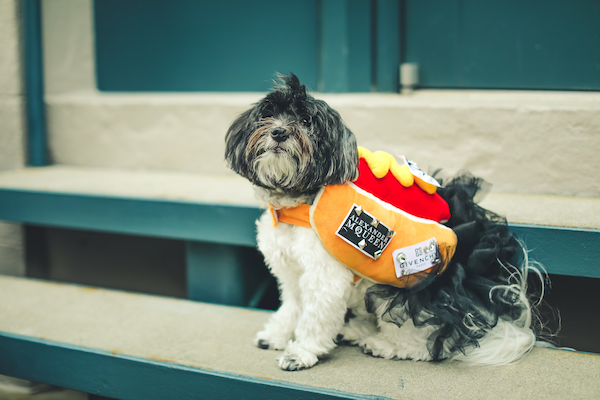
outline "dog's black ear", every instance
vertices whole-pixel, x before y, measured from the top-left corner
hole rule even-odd
[[[358,151],[355,137],[351,130],[347,128],[338,112],[330,107],[326,102],[311,98],[309,111],[313,115],[312,124],[316,138],[315,152],[312,157],[314,166],[310,184],[311,188],[327,185],[336,185],[355,180],[358,176]]]
[[[250,134],[250,127],[252,108],[239,116],[233,123],[226,134],[225,141],[225,158],[229,167],[237,173],[248,178],[249,168],[245,153],[248,139]]]
[[[338,136],[338,140],[332,144],[333,151],[330,157],[331,166],[327,175],[325,184],[330,185],[336,185],[355,180],[358,176],[358,150],[356,140],[353,133],[341,122],[335,128],[339,132],[334,136]]]

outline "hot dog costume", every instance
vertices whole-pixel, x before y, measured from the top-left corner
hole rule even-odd
[[[438,187],[435,181],[406,160],[400,165],[390,154],[359,149],[359,176],[354,182],[327,186],[318,192],[313,204],[275,210],[270,206],[274,225],[285,223],[313,228],[330,253],[354,272],[356,279],[365,278],[379,283],[368,288],[364,298],[367,311],[380,313],[381,320],[401,326],[410,318],[416,327],[432,326],[436,328],[428,338],[428,348],[433,360],[443,360],[457,351],[463,351],[469,346],[478,346],[478,340],[502,318],[510,320],[520,316],[524,305],[508,290],[496,290],[514,278],[514,270],[506,267],[522,263],[523,249],[503,217],[478,206],[473,199],[487,184],[481,179],[465,173]]]
[[[443,272],[448,265],[456,249],[457,239],[453,230],[439,223],[450,219],[449,205],[436,193],[438,183],[406,160],[401,166],[389,153],[379,152],[373,153],[359,146],[359,176],[355,181],[337,185],[328,185],[318,192],[312,205],[304,205],[276,210],[270,206],[274,227],[280,222],[312,228],[332,255],[355,273],[355,280],[365,278],[381,284],[410,289],[422,285]]]

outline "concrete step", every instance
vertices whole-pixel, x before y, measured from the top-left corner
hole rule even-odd
[[[216,175],[168,171],[156,171],[61,165],[54,165],[46,167],[27,168],[9,171],[0,171],[0,188],[29,191],[94,195],[112,197],[156,199],[205,203],[259,206],[250,183],[235,175]]]
[[[0,214],[0,219],[42,225],[182,239],[255,246],[255,227],[254,222],[260,211],[249,184],[236,176],[215,176],[168,172],[148,172],[99,168],[52,166],[0,172],[0,201],[4,206]],[[220,225],[209,224],[219,216]]]
[[[255,246],[255,220],[261,213],[260,203],[254,198],[251,184],[236,175],[213,175],[176,172],[140,171],[56,165],[47,167],[0,172],[0,219],[40,225],[132,234],[248,246]],[[600,199],[575,197],[490,193],[481,205],[507,217],[513,228],[533,252],[532,256],[545,265],[549,273],[600,278],[600,271],[597,267],[600,252]]]
[[[201,398],[328,398],[381,398],[405,399],[428,398],[494,399],[507,398],[555,398],[588,399],[600,396],[600,357],[593,355],[566,351],[536,348],[518,364],[498,367],[470,367],[457,362],[434,363],[384,360],[365,355],[356,347],[340,346],[313,368],[296,372],[286,372],[279,369],[275,361],[278,352],[260,350],[252,345],[252,338],[269,316],[269,312],[88,287],[0,276],[0,373],[115,398],[176,399]]]

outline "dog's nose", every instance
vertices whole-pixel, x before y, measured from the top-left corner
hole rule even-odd
[[[270,134],[272,139],[276,141],[277,142],[282,142],[286,140],[287,138],[286,130],[284,128],[278,127],[272,130]]]

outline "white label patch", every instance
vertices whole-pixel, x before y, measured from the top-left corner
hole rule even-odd
[[[403,276],[423,271],[435,265],[440,263],[440,259],[438,250],[437,241],[434,237],[420,243],[410,246],[395,250],[392,254],[396,275],[399,278]]]

